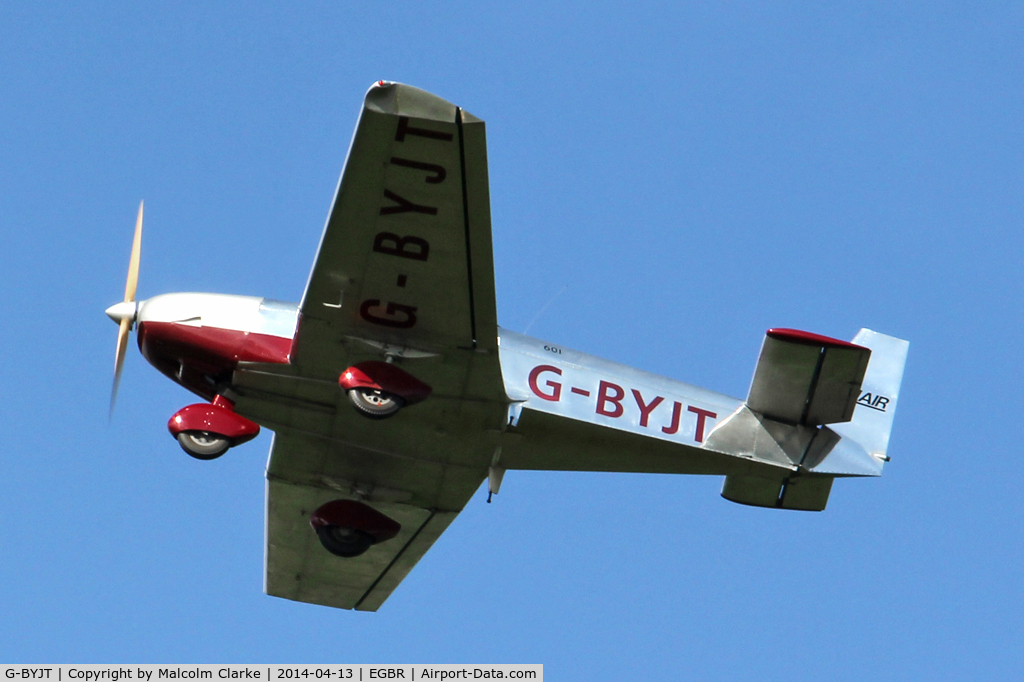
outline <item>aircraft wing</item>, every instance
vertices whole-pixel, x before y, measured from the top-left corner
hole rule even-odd
[[[333,607],[376,611],[453,520],[478,487],[485,474],[476,468],[424,462],[404,462],[359,448],[294,436],[275,434],[268,474],[266,522],[265,590],[270,595]],[[335,499],[366,499],[374,508],[402,525],[397,537],[371,547],[365,554],[354,558],[340,558],[324,550],[310,524],[310,514],[321,505]],[[381,479],[396,487],[389,488],[365,482]]]
[[[301,323],[291,361],[306,367],[333,355],[337,344],[357,339],[431,354],[454,348],[495,350],[497,334],[484,122],[441,98],[411,86],[380,82],[368,92],[308,284],[300,307]]]
[[[241,363],[231,379],[236,410],[276,432],[268,467],[266,587],[268,594],[338,607],[375,610],[459,512],[486,476],[508,408],[498,358],[484,122],[443,99],[407,85],[379,82],[367,94],[302,302],[289,365]],[[429,398],[381,421],[359,415],[337,383],[345,369],[365,360],[383,361],[388,355],[400,369],[433,388]],[[401,523],[401,533],[354,558],[338,558],[323,549],[310,525],[310,515],[320,504],[337,499],[357,499]]]

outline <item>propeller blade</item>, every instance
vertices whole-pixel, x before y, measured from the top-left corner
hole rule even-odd
[[[140,260],[144,202],[140,202],[129,265],[124,299],[122,303],[110,307],[107,311],[108,316],[119,322],[119,328],[115,360],[115,369],[110,401],[109,414],[111,419],[117,397],[126,351],[129,333],[135,321],[137,314],[137,306],[128,304],[134,304],[138,280]]]
[[[112,416],[118,392],[126,351],[129,334],[132,322],[130,319],[125,318],[120,321],[117,343],[117,348],[115,358],[115,369],[110,401],[110,416]]]
[[[133,241],[126,285],[124,300],[128,302],[134,302],[138,280],[143,218],[143,210],[144,202],[140,200],[140,204]]]

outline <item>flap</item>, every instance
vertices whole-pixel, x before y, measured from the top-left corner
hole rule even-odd
[[[766,335],[746,403],[753,410],[770,418],[790,424],[817,425],[851,421],[860,389],[871,353],[870,349],[837,339],[791,329],[769,329]]]

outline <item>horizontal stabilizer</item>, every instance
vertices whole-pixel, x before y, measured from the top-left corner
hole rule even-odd
[[[745,505],[807,511],[821,511],[825,510],[834,478],[829,476],[795,476],[785,479],[770,479],[756,476],[730,475],[726,477],[721,495],[726,499]]]
[[[871,349],[841,340],[792,329],[769,329],[766,335],[746,403],[750,409],[771,419],[786,423],[811,426],[851,421],[861,386],[871,353]]]

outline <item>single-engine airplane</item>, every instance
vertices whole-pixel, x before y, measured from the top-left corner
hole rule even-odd
[[[484,122],[441,98],[410,86],[380,80],[368,90],[301,304],[222,294],[172,293],[136,301],[143,213],[140,203],[124,300],[105,311],[119,326],[111,409],[116,398],[129,333],[134,326],[141,354],[159,371],[206,401],[186,406],[171,417],[167,427],[189,456],[210,461],[269,427],[274,433],[267,469],[265,591],[272,596],[349,609],[376,611],[486,481],[491,501],[507,469],[642,472],[725,476],[722,496],[736,503],[781,509],[823,511],[835,478],[881,475],[909,343],[864,328],[850,342],[792,329],[768,329],[746,400],[740,400],[498,328],[496,314]]]

